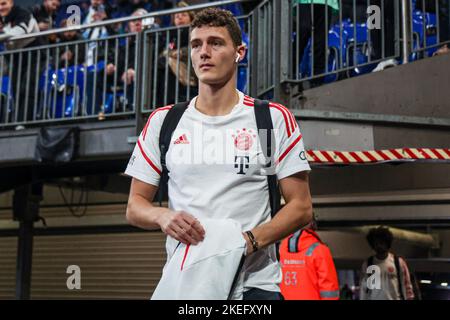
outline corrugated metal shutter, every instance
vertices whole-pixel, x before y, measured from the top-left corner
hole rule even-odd
[[[17,237],[0,237],[0,299],[15,299],[15,279],[16,265]]]
[[[159,280],[166,257],[164,246],[165,235],[160,232],[139,232],[133,233],[82,235],[47,236],[36,236],[34,243],[31,295],[31,299],[149,299]],[[67,278],[71,275],[66,272],[68,265],[78,265],[81,270],[81,290],[69,290],[66,284]]]

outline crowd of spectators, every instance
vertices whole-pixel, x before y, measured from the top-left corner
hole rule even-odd
[[[18,113],[18,121],[33,119],[33,110],[36,104],[34,90],[22,91],[22,87],[35,88],[36,77],[29,74],[44,74],[46,66],[58,69],[79,65],[94,66],[94,71],[88,73],[86,81],[87,105],[92,107],[88,114],[96,114],[102,111],[105,93],[117,92],[117,88],[125,92],[127,108],[133,104],[134,91],[136,44],[135,37],[121,37],[128,33],[139,33],[145,29],[187,25],[193,20],[193,12],[189,12],[132,21],[82,29],[83,31],[69,31],[16,41],[6,41],[9,37],[22,35],[59,28],[69,27],[74,23],[72,6],[76,4],[82,13],[78,20],[83,26],[107,20],[132,16],[142,16],[154,11],[159,11],[179,7],[186,7],[208,1],[193,1],[189,3],[184,1],[168,0],[93,0],[76,1],[62,5],[60,0],[44,0],[30,8],[23,8],[12,0],[0,0],[0,43],[4,44],[0,50],[20,49],[46,45],[57,45],[45,50],[30,51],[31,63],[20,54],[10,54],[4,64],[15,68],[11,80],[13,93],[16,88],[16,84],[28,76],[28,86],[21,86],[19,97],[22,99]],[[193,70],[187,71],[187,62],[188,29],[184,28],[179,35],[181,43],[177,40],[178,32],[170,32],[169,40],[163,33],[159,40],[159,49],[156,54],[158,62],[158,71],[162,78],[166,77],[165,68],[170,69],[167,75],[169,90],[158,89],[157,103],[173,101],[176,83],[179,84],[181,96],[186,99],[187,85],[192,86],[191,96],[196,93],[197,81]],[[238,14],[243,12],[241,4],[227,6]],[[113,36],[120,36],[120,49],[117,47],[117,40],[110,38]],[[9,74],[9,68],[5,67],[1,71],[4,76]],[[162,97],[160,92],[167,92],[168,96]],[[28,100],[27,106],[22,108],[24,100]],[[99,67],[98,62],[105,62],[104,66]],[[160,83],[166,83],[164,78]]]

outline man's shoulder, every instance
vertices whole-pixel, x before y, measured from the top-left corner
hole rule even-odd
[[[31,12],[33,14],[34,18],[38,20],[43,19],[48,17],[48,13],[47,15],[45,8],[42,6],[44,5],[36,5],[32,7]]]
[[[269,100],[265,100],[254,98],[250,96],[244,94],[244,98],[243,103],[248,106],[254,107],[255,105],[256,100],[260,101],[261,102],[265,101],[269,104],[269,108],[271,112],[271,116],[277,118],[282,117],[286,114],[291,112],[290,111],[287,107],[282,104]]]
[[[31,11],[28,9],[24,8],[20,6],[15,5],[12,9],[9,16],[8,15],[9,19],[8,20],[12,22],[18,23],[26,21],[29,21],[32,15]]]
[[[296,127],[296,121],[294,116],[288,108],[282,104],[274,102],[275,101],[266,100],[268,103],[274,129],[286,130],[289,136],[291,135]],[[244,95],[244,99],[243,104],[251,107],[255,107],[255,101],[256,99],[247,95]]]
[[[155,128],[156,127],[160,128],[168,112],[174,106],[172,103],[171,105],[167,105],[163,107],[158,107],[153,110],[150,114],[147,120],[147,122],[144,128],[145,133],[149,127]]]

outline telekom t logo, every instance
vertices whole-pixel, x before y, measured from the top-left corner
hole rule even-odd
[[[239,168],[239,172],[236,174],[245,174],[244,168],[247,169],[249,168],[249,156],[235,156],[235,168]]]

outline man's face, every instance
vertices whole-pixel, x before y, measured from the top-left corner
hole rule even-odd
[[[129,26],[130,32],[134,33],[135,32],[141,32],[142,30],[142,20],[140,19],[141,20],[137,20],[131,21],[129,22]]]
[[[14,4],[13,0],[0,0],[0,15],[1,17],[5,17],[9,15]]]
[[[187,25],[191,23],[191,19],[188,13],[186,12],[182,12],[174,15],[174,22],[175,26],[180,26]]]
[[[376,253],[381,255],[387,253],[389,250],[390,249],[388,244],[384,241],[376,240],[373,243],[373,248]]]
[[[237,52],[243,53],[245,51],[244,46],[235,47],[228,31],[225,27],[215,27],[203,26],[198,28],[193,29],[190,36],[191,54],[191,58],[194,69],[199,81],[208,84],[222,84],[230,80],[236,70],[236,63],[235,63]]]
[[[64,32],[63,35],[65,39],[69,39],[70,40],[74,39],[77,35],[77,32],[75,31],[66,31],[68,32]]]
[[[57,11],[59,9],[60,5],[60,0],[46,0],[44,3],[45,7],[46,5],[47,10],[53,11]]]

